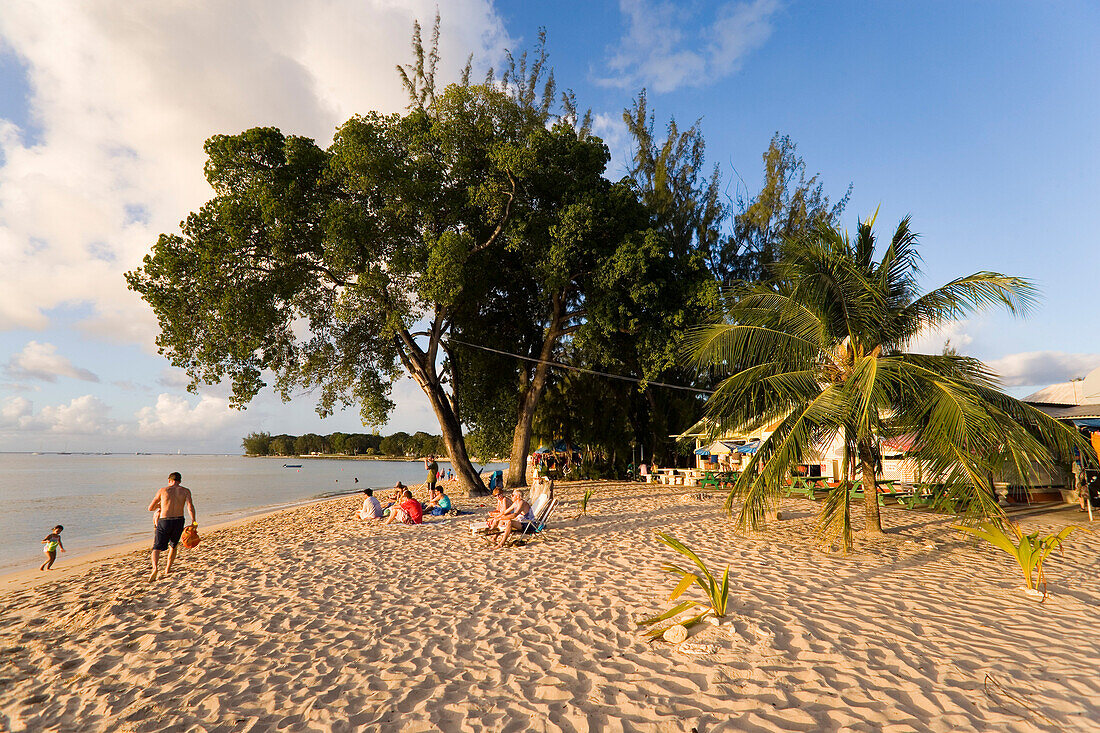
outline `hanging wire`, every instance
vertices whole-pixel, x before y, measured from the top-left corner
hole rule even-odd
[[[457,344],[534,363],[541,363],[567,370],[635,383],[644,384],[648,386],[656,386],[702,394],[711,395],[714,391],[655,381],[650,381],[628,376],[609,373],[573,366],[550,360],[539,359],[481,345],[471,343],[452,338],[448,338],[448,344]]]

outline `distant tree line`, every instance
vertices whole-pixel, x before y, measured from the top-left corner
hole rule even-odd
[[[318,454],[325,455],[345,455],[417,457],[432,454],[439,456],[447,455],[445,445],[440,436],[418,431],[413,434],[399,431],[389,435],[335,432],[326,436],[312,433],[297,436],[285,434],[274,435],[264,432],[252,432],[242,439],[242,444],[245,454],[255,456],[284,456]]]

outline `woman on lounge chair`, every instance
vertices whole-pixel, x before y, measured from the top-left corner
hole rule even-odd
[[[497,525],[499,520],[505,515],[509,505],[507,498],[502,489],[499,486],[493,490],[493,497],[496,502],[496,508],[487,515],[487,528],[491,529]]]
[[[504,530],[500,540],[496,546],[498,549],[503,548],[508,541],[513,530],[522,530],[524,523],[529,523],[535,521],[531,505],[524,500],[522,491],[517,488],[512,493],[512,503],[498,521],[497,525]]]

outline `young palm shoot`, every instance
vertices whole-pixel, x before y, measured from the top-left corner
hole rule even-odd
[[[669,601],[675,601],[693,585],[697,585],[706,593],[707,603],[692,600],[682,601],[663,613],[638,622],[638,626],[649,626],[653,627],[644,635],[651,638],[661,637],[669,626],[661,626],[661,622],[667,621],[690,609],[703,608],[701,612],[684,620],[675,622],[687,628],[696,625],[709,616],[721,618],[726,615],[729,591],[729,567],[727,566],[719,582],[698,555],[678,540],[666,533],[658,533],[658,540],[691,560],[698,570],[688,570],[667,562],[661,567],[669,572],[680,576],[680,580],[669,596]]]
[[[587,487],[579,503],[580,515],[585,517],[587,514],[587,506],[593,494],[593,488]]]
[[[1015,536],[1015,541],[1000,527],[991,522],[984,522],[975,527],[955,526],[954,528],[971,534],[986,541],[1010,555],[1016,560],[1022,572],[1025,584],[1025,592],[1038,595],[1040,585],[1044,601],[1048,595],[1043,566],[1045,559],[1057,547],[1061,553],[1061,544],[1071,533],[1082,528],[1074,525],[1068,526],[1057,534],[1040,537],[1039,532],[1025,534],[1014,524],[1007,525]]]

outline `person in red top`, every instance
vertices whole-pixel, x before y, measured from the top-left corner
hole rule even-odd
[[[422,508],[419,502],[414,499],[411,492],[406,489],[402,494],[402,499],[399,505],[392,510],[389,517],[384,523],[388,524],[392,523],[396,520],[406,524],[422,524]]]

